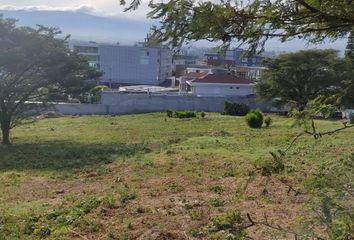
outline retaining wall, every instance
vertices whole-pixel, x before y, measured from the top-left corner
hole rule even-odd
[[[86,115],[90,114],[99,115],[109,114],[113,115],[138,113],[161,112],[168,109],[181,111],[184,110],[188,110],[212,112],[222,112],[225,100],[228,100],[233,102],[244,103],[253,108],[259,108],[265,111],[270,110],[266,107],[257,103],[254,98],[232,97],[208,97],[186,96],[153,95],[141,94],[122,94],[115,92],[104,92],[102,95],[101,104],[61,104],[55,105],[55,109],[59,112],[66,115]]]

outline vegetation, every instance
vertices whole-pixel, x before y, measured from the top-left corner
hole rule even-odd
[[[250,109],[246,104],[242,103],[234,103],[227,101],[225,101],[224,104],[224,109],[223,114],[227,115],[238,116],[244,116],[248,113]]]
[[[301,135],[287,152],[286,159],[279,157],[278,149],[287,149],[289,141],[304,131],[299,126],[292,127],[291,119],[273,116],[273,128],[259,130],[248,127],[243,117],[231,117],[214,113],[208,113],[208,119],[196,118],[185,121],[172,118],[165,122],[163,113],[120,116],[61,117],[45,119],[13,129],[13,146],[0,146],[0,239],[71,239],[78,238],[107,239],[135,239],[153,229],[161,235],[184,239],[184,233],[202,238],[219,239],[236,236],[240,238],[248,236],[254,239],[294,239],[295,232],[299,239],[309,237],[335,240],[335,236],[348,236],[352,227],[348,213],[352,212],[352,195],[345,193],[352,181],[353,144],[354,133],[350,128],[334,133],[331,138],[325,137],[316,140],[309,135]],[[318,120],[316,126],[331,131],[343,126],[341,122]],[[279,158],[273,158],[268,152],[272,152]],[[336,205],[344,207],[338,210]]]
[[[261,128],[263,124],[263,113],[258,109],[253,110],[249,111],[245,117],[245,119],[249,127],[254,128]]]
[[[328,39],[334,40],[346,37],[348,33],[352,31],[354,25],[353,14],[354,5],[353,1],[343,0],[276,0],[272,1],[266,0],[244,1],[205,1],[183,0],[171,0],[162,2],[153,0],[149,4],[151,11],[147,16],[161,21],[153,29],[153,42],[166,42],[173,46],[180,46],[186,42],[204,39],[215,42],[222,41],[227,47],[232,41],[246,43],[252,53],[262,50],[266,41],[273,38],[277,38],[281,41],[286,41],[297,38],[306,40],[307,42],[318,43]],[[135,10],[141,2],[140,0],[131,0],[126,10]],[[121,4],[126,4],[126,0],[120,0]]]
[[[18,27],[15,20],[5,19],[0,15],[0,95],[0,123],[2,135],[2,144],[10,145],[10,130],[27,119],[29,115],[42,110],[49,101],[55,101],[67,99],[68,95],[81,93],[85,88],[84,81],[99,75],[100,74],[90,67],[87,61],[76,53],[69,50],[66,46],[66,42],[69,38],[61,39],[57,38],[61,32],[54,28],[47,28],[39,25],[37,28],[23,27]]]
[[[269,127],[272,123],[272,118],[270,116],[266,116],[266,118],[264,120],[265,125],[266,123],[266,127]]]
[[[308,107],[308,103],[320,96],[325,97],[331,97],[343,90],[348,80],[353,81],[352,69],[345,59],[339,58],[337,50],[306,50],[293,53],[283,54],[276,58],[272,59],[268,59],[265,63],[267,69],[263,75],[256,89],[258,98],[268,103],[272,103],[277,106],[282,106],[287,104],[301,111]]]
[[[101,98],[102,91],[105,89],[108,89],[108,87],[104,85],[100,85],[96,86],[90,90],[90,93],[94,99],[93,102],[97,103],[100,102]]]
[[[194,111],[178,111],[166,110],[166,113],[167,117],[171,118],[173,117],[182,119],[185,118],[195,118],[197,117],[197,113]],[[205,118],[205,115],[204,116]]]

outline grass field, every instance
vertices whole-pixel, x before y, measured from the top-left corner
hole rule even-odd
[[[309,211],[307,194],[294,194],[278,179],[286,179],[287,184],[304,182],[311,174],[325,162],[348,157],[354,152],[354,131],[349,129],[327,138],[315,140],[310,137],[302,137],[290,151],[286,163],[297,171],[288,170],[276,178],[267,179],[254,173],[255,166],[271,157],[268,152],[286,148],[290,140],[300,132],[300,128],[293,127],[290,119],[273,116],[274,122],[270,128],[254,129],[248,128],[243,118],[208,113],[206,118],[187,119],[183,120],[167,118],[162,113],[140,115],[68,117],[40,120],[33,124],[19,127],[12,132],[13,147],[0,146],[0,239],[138,239],[227,239],[227,221],[247,220],[246,213],[256,220],[263,219],[266,214],[269,221],[285,229],[301,231],[303,222],[313,214]],[[239,236],[247,234],[254,239],[294,239],[293,235],[258,224]],[[341,122],[319,121],[321,129],[335,129]]]

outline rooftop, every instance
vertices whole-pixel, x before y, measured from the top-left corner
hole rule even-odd
[[[253,81],[250,80],[242,77],[236,76],[229,74],[208,74],[201,77],[196,78],[191,82],[196,83],[213,83],[232,84],[253,84]]]

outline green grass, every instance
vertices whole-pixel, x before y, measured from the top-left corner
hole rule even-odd
[[[33,124],[19,127],[12,131],[13,147],[0,146],[0,239],[72,239],[86,237],[90,239],[135,239],[150,229],[166,232],[179,236],[184,233],[223,240],[222,232],[208,230],[213,223],[209,220],[236,211],[243,215],[248,212],[256,216],[266,211],[270,218],[287,227],[298,227],[299,221],[307,212],[305,200],[292,197],[286,198],[287,189],[274,180],[268,196],[262,194],[265,184],[261,177],[254,177],[250,183],[249,179],[256,166],[271,159],[269,152],[286,148],[288,143],[302,129],[291,127],[290,119],[272,116],[274,122],[269,128],[249,129],[243,117],[224,116],[216,113],[208,113],[205,118],[185,119],[165,118],[165,113],[139,115],[67,117],[41,120]],[[298,170],[292,173],[290,168],[280,176],[296,183],[303,181],[325,161],[345,158],[354,152],[354,131],[346,130],[331,137],[317,140],[305,136],[291,148],[287,164]],[[256,239],[269,239],[280,232],[261,229],[248,233]],[[319,121],[321,129],[335,129],[341,122]],[[286,211],[288,219],[283,218]]]

